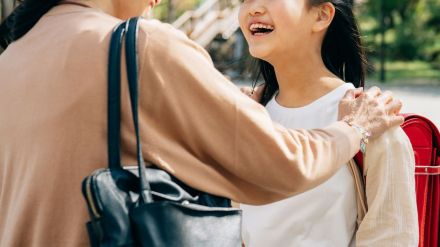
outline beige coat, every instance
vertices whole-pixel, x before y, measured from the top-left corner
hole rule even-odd
[[[419,234],[414,172],[415,166],[414,153],[410,142],[408,138],[401,128],[393,128],[385,133],[381,138],[374,140],[368,144],[367,151],[364,158],[364,170],[363,172],[366,177],[366,195],[368,210],[359,226],[356,236],[356,246],[361,247],[368,247],[372,246],[383,247],[414,247],[418,246]]]
[[[25,246],[87,246],[88,242],[84,225],[88,218],[86,207],[80,191],[82,180],[93,171],[106,166],[107,59],[109,39],[112,28],[120,21],[97,10],[71,5],[60,5],[48,12],[31,31],[10,46],[0,57],[0,247]],[[332,175],[358,151],[360,139],[357,133],[344,123],[339,122],[323,130],[301,131],[289,130],[273,123],[264,108],[241,94],[235,86],[216,71],[207,53],[184,35],[168,25],[153,21],[142,21],[139,34],[140,74],[140,119],[144,157],[195,188],[250,204],[268,203],[294,195],[320,184]],[[123,81],[122,147],[124,164],[135,163],[135,140],[132,129],[125,79]]]

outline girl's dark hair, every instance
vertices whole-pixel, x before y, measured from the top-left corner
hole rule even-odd
[[[18,6],[14,10],[0,25],[0,46],[5,48],[12,42],[20,38],[28,32],[39,20],[39,19],[53,7],[58,4],[62,0],[22,0]]]
[[[362,46],[361,41],[360,33],[353,11],[353,0],[309,0],[311,6],[315,6],[328,1],[334,5],[336,10],[334,18],[328,29],[323,42],[321,51],[321,55],[325,65],[330,71],[343,80],[352,83],[357,87],[363,87],[364,85],[367,65],[365,56],[365,52]],[[273,66],[269,63],[263,60],[258,59],[259,69],[257,75],[256,82],[262,75],[266,85],[260,103],[267,104],[278,90],[279,86]]]

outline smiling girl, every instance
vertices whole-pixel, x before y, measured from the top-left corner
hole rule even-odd
[[[266,82],[259,102],[265,105],[273,120],[287,127],[309,129],[320,128],[338,120],[338,103],[349,90],[363,86],[365,77],[365,59],[359,32],[352,9],[353,0],[243,0],[239,18],[241,28],[249,45],[250,54],[259,60],[261,74]],[[394,128],[379,139],[369,143],[366,150],[364,174],[367,178],[366,188],[367,200],[369,210],[362,222],[357,224],[357,203],[353,176],[348,166],[343,166],[336,175],[316,188],[306,192],[275,203],[260,206],[242,205],[243,213],[243,236],[246,246],[399,246],[417,246],[418,238],[417,214],[414,185],[414,156],[408,139],[400,128]],[[385,92],[383,97],[390,97],[390,92]]]

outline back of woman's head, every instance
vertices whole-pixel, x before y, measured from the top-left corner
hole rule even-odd
[[[5,48],[12,42],[20,38],[28,32],[39,20],[39,19],[53,7],[58,4],[62,0],[22,0],[20,4],[14,10],[0,25],[0,46]]]
[[[353,0],[308,0],[311,6],[317,6],[323,3],[328,2],[332,3],[335,8],[335,16],[326,33],[321,48],[321,56],[327,69],[340,78],[345,81],[353,83],[356,87],[360,87],[364,86],[366,70],[366,61],[364,51],[362,47],[360,33],[353,11]],[[266,85],[261,102],[262,104],[266,104],[273,96],[277,92],[279,88],[274,69],[271,64],[263,60],[259,60],[259,75],[263,75]]]

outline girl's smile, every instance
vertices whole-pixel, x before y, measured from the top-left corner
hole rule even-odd
[[[275,27],[273,25],[261,23],[259,22],[255,22],[250,24],[249,29],[250,33],[254,36],[262,36],[267,35],[271,33],[275,30]]]
[[[299,0],[295,1],[287,0],[249,0],[242,3],[240,10],[239,18],[240,26],[249,45],[249,50],[252,56],[269,61],[275,62],[285,58],[299,55],[297,51],[293,54],[289,54],[296,49],[305,50],[301,47],[309,46],[312,33],[310,30],[313,24],[314,12],[310,10],[305,0]],[[308,57],[308,54],[303,56]]]

